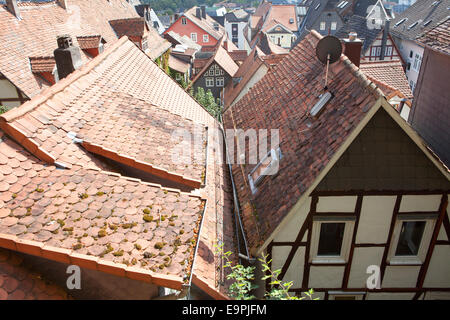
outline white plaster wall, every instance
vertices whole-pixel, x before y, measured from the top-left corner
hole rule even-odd
[[[415,293],[373,293],[371,292],[367,294],[366,299],[367,300],[410,300],[414,297]]]
[[[366,284],[367,278],[371,275],[366,273],[367,267],[371,265],[376,265],[380,267],[383,255],[384,248],[376,247],[372,247],[368,248],[355,248],[352,263],[351,269],[349,277],[348,288],[366,288]]]
[[[278,45],[278,41],[280,38],[280,46],[284,48],[289,49],[291,48],[291,45],[294,41],[295,36],[290,33],[278,33],[274,34],[271,34],[269,35],[270,39],[274,44]]]
[[[450,300],[450,292],[426,292],[424,299],[425,300]]]
[[[415,288],[417,283],[418,275],[420,271],[421,266],[387,266],[384,277],[382,283],[382,288]]]
[[[225,19],[224,26],[226,31],[229,39],[232,40],[232,24],[237,24],[238,26],[238,42],[237,46],[240,50],[244,50],[245,49],[244,29],[247,24],[247,22],[229,22]]]
[[[443,195],[419,195],[421,196],[413,195],[409,195],[407,196],[403,196],[401,201],[400,208],[399,212],[403,212],[426,211],[438,211],[442,196]]]
[[[409,116],[411,109],[408,105],[405,104],[400,114],[402,118],[406,121],[408,121]]]
[[[293,284],[292,288],[300,288],[302,285],[304,267],[305,247],[299,247],[286,273],[284,278],[282,279],[285,281],[293,281]]]
[[[18,98],[18,95],[15,86],[8,80],[2,79],[4,80],[0,80],[0,100],[3,98]]]
[[[343,275],[346,267],[337,267],[315,266],[311,266],[310,270],[309,285],[310,288],[340,288],[342,285]]]
[[[354,212],[357,198],[357,196],[342,196],[340,197],[319,197],[317,205],[316,212]]]
[[[235,99],[231,105],[232,106],[238,102],[255,84],[261,80],[261,78],[265,76],[268,70],[268,67],[264,64],[263,63],[257,71],[256,71],[252,77],[247,83],[236,98]]]
[[[392,216],[396,200],[396,196],[364,196],[363,199],[361,213],[358,230],[357,232],[356,243],[371,243],[382,244],[387,242]]]
[[[424,50],[422,47],[418,45],[414,42],[409,40],[403,40],[399,39],[396,43],[402,57],[405,62],[406,66],[410,61],[411,65],[411,66],[410,70],[406,70],[406,76],[408,80],[408,82],[413,81],[415,85],[416,84],[418,79],[419,73],[413,69],[413,65],[415,54],[419,53],[423,58]],[[411,49],[413,52],[413,57],[411,58],[409,57]]]
[[[436,245],[433,252],[425,279],[424,283],[424,287],[450,287],[450,245]]]
[[[440,229],[437,240],[447,241],[450,239],[448,239],[444,225],[442,224],[440,228]]]
[[[289,221],[285,224],[284,228],[280,231],[274,239],[274,242],[294,242],[310,210],[311,198],[309,197],[305,202]]]
[[[288,255],[291,250],[291,246],[274,246],[272,249],[272,270],[276,270],[282,268],[286,260]]]

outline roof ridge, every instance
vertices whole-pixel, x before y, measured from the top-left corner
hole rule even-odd
[[[128,41],[128,37],[124,36],[109,47],[102,53],[78,69],[71,73],[71,74],[54,85],[43,91],[31,99],[20,106],[12,109],[1,115],[0,114],[0,119],[7,123],[30,112],[43,103],[55,95],[60,92],[77,80],[88,73],[100,64],[111,54],[121,46]]]

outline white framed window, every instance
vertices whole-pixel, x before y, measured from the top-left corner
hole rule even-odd
[[[376,54],[377,58],[379,56],[381,56],[381,47],[377,46],[379,47],[376,47]]]
[[[142,41],[142,49],[143,51],[147,51],[148,49],[148,42],[147,37],[144,37]]]
[[[395,264],[399,265],[404,264],[421,264],[425,261],[425,257],[430,243],[434,227],[438,214],[430,213],[432,214],[399,214],[395,223],[392,241],[389,248],[388,261],[391,264]]]
[[[331,30],[336,30],[337,28],[337,22],[331,22]]]
[[[191,33],[191,40],[195,42],[197,42],[197,33]]]
[[[415,82],[412,80],[409,81],[410,87],[412,92],[414,92],[415,86]]]
[[[203,41],[204,43],[208,43],[209,41],[209,35],[203,35]]]
[[[274,175],[278,172],[279,166],[279,162],[282,158],[281,149],[279,148],[276,150],[272,149],[256,166],[250,173],[248,177],[251,189],[253,194],[258,191],[257,187],[261,182],[265,176],[270,175]]]
[[[219,77],[217,78],[216,79],[216,87],[224,87],[224,77]]]
[[[329,294],[328,299],[331,300],[363,300],[363,298],[365,294],[365,292],[353,292],[335,291],[329,291],[328,294]]]
[[[356,217],[350,215],[345,217],[327,216],[314,216],[313,219],[312,240],[310,258],[310,262],[323,264],[332,263],[343,263],[347,262],[352,238],[355,221]]]
[[[387,46],[385,52],[385,56],[392,56],[393,49],[392,46]]]
[[[214,87],[214,78],[211,77],[207,77],[205,81],[206,81],[206,87]]]
[[[422,56],[420,56],[420,55],[416,53],[414,59],[413,65],[413,69],[418,72],[420,71],[421,62],[422,60]]]
[[[326,29],[326,22],[320,22],[320,30],[322,30],[322,31]]]
[[[184,17],[182,17],[181,20],[182,25],[187,25],[187,19]]]
[[[218,76],[221,74],[221,70],[216,64],[215,75]]]

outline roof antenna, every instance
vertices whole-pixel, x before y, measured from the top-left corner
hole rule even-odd
[[[329,35],[321,39],[318,43],[316,47],[316,55],[319,61],[326,64],[326,70],[325,79],[324,90],[327,90],[329,65],[335,63],[340,57],[342,53],[342,48],[341,41],[336,37]]]

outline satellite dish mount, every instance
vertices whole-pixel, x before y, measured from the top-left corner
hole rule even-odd
[[[328,35],[330,36],[326,36],[319,41],[316,47],[316,55],[319,61],[326,65],[326,69],[324,89],[327,90],[328,77],[328,73],[329,65],[335,63],[340,57],[342,53],[342,48],[341,41],[336,37]]]

